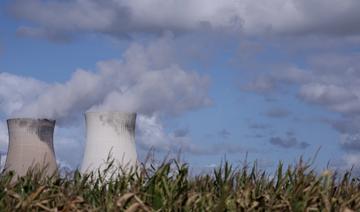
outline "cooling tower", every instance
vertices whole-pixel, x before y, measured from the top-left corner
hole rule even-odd
[[[9,135],[9,140],[8,151],[4,169],[7,171],[14,170],[16,174],[21,176],[25,175],[29,167],[44,170],[46,176],[54,174],[57,168],[53,144],[53,136],[55,124],[55,120],[41,119],[18,118],[16,119],[11,119],[7,120]]]
[[[86,172],[104,168],[109,154],[110,154],[116,165],[121,167],[125,170],[135,167],[137,162],[137,156],[135,144],[135,129],[136,113],[106,112],[88,112],[85,114],[86,122],[86,144],[83,161],[81,167],[81,172]]]

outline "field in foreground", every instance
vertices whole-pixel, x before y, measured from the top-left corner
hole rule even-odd
[[[221,167],[216,168],[211,172],[195,176],[190,176],[188,165],[180,164],[175,161],[167,161],[156,167],[149,165],[137,172],[123,176],[117,171],[113,172],[113,165],[109,162],[109,168],[100,173],[95,173],[83,175],[76,171],[65,176],[54,176],[50,178],[41,177],[41,172],[32,173],[20,178],[15,182],[11,180],[13,173],[2,174],[0,178],[0,211],[111,211],[344,211],[348,212],[355,211],[360,211],[360,180],[351,176],[350,172],[341,175],[328,171],[318,174],[306,163],[300,162],[292,167],[285,167],[280,163],[275,173],[271,176],[264,172],[257,169],[256,165],[249,167],[233,168],[230,164],[225,162]],[[111,178],[104,179],[110,174],[114,174]]]

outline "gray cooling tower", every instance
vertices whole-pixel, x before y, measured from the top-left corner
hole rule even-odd
[[[86,122],[86,145],[81,170],[82,172],[86,172],[104,168],[105,167],[105,163],[109,155],[114,159],[117,166],[121,166],[125,170],[135,167],[137,162],[137,156],[135,144],[135,129],[136,113],[106,112],[88,112],[85,114]]]
[[[55,156],[53,145],[53,136],[55,124],[55,120],[41,119],[19,118],[15,119],[11,119],[7,120],[9,135],[9,140],[8,151],[4,169],[7,171],[14,170],[16,174],[21,176],[25,175],[30,167],[37,169],[44,169],[46,175],[52,175],[57,170],[57,166]]]

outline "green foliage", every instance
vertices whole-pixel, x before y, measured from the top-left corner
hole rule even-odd
[[[265,172],[258,169],[255,163],[252,167],[235,168],[227,162],[210,172],[194,176],[189,175],[189,168],[187,164],[182,164],[175,160],[169,160],[157,166],[147,164],[138,169],[125,171],[114,167],[114,163],[110,161],[105,169],[90,173],[82,174],[77,170],[64,176],[56,175],[49,177],[43,177],[43,172],[30,170],[26,176],[16,178],[14,173],[10,172],[3,173],[0,178],[0,211],[139,211],[330,211],[360,211],[360,186],[359,179],[351,176],[350,171],[340,176],[328,170],[318,175],[310,166],[301,160],[296,166],[284,168],[283,164],[279,163],[278,168],[273,175],[269,175]]]

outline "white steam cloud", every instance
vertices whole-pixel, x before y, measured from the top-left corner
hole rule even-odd
[[[0,114],[8,115],[13,113],[14,111],[19,110],[24,107],[26,103],[31,101],[35,98],[49,86],[45,83],[32,78],[25,77],[14,75],[7,73],[0,73]]]
[[[173,62],[171,44],[173,40],[170,34],[146,46],[135,43],[128,48],[121,59],[102,61],[97,64],[97,71],[93,72],[81,69],[76,70],[68,81],[62,84],[56,83],[51,85],[29,78],[25,78],[5,73],[0,73],[0,80],[1,84],[0,95],[1,102],[0,107],[1,112],[11,117],[39,117],[57,119],[62,123],[78,116],[78,114],[90,110],[122,111],[131,112],[136,112],[147,115],[151,115],[155,113],[166,114],[177,114],[189,110],[209,105],[210,101],[207,95],[209,79],[194,72],[186,71]]]

